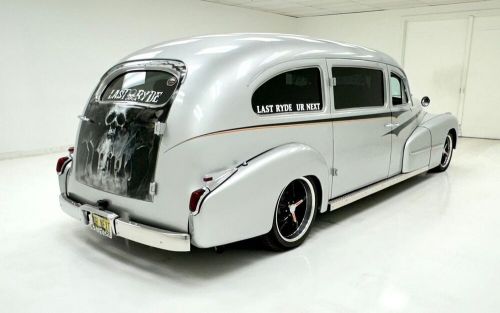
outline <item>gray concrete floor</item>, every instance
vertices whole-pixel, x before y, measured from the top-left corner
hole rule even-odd
[[[222,255],[209,250],[196,249],[189,253],[172,253],[151,248],[120,239],[108,240],[66,216],[58,207],[58,189],[55,172],[56,155],[0,161],[0,176],[0,306],[3,312],[286,312],[500,312],[500,154],[500,141],[461,138],[448,172],[422,175],[336,211],[319,216],[310,237],[300,248],[284,253],[275,253],[263,250],[252,241],[230,245]]]

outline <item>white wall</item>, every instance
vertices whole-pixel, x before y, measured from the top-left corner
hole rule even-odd
[[[493,9],[500,9],[500,0],[476,3],[329,16],[296,19],[283,16],[193,0],[144,0],[140,2],[130,0],[82,1],[50,0],[46,1],[26,0],[11,1],[0,0],[0,57],[2,61],[0,76],[0,159],[12,156],[50,151],[73,144],[77,125],[76,116],[81,113],[89,95],[103,72],[124,56],[135,50],[161,41],[180,37],[213,33],[242,32],[279,32],[296,33],[359,44],[386,52],[401,63],[405,21],[412,20],[449,18],[455,16],[466,16],[472,13],[488,14]]]
[[[2,63],[0,77],[0,158],[49,151],[73,144],[77,125],[77,115],[81,114],[87,99],[103,73],[122,57],[137,49],[169,39],[200,34],[238,32],[294,32],[296,19],[244,9],[192,0],[141,0],[72,1],[56,0],[41,1],[33,0],[0,1],[0,58]]]
[[[316,37],[334,40],[343,41],[368,47],[385,52],[393,57],[396,61],[401,62],[403,42],[404,26],[405,20],[424,19],[434,19],[447,18],[454,16],[466,15],[475,12],[487,12],[493,9],[500,9],[500,1],[496,0],[494,1],[486,1],[474,3],[437,6],[418,8],[347,14],[302,18],[298,19],[297,26],[298,33]]]
[[[500,125],[498,121],[500,114],[500,100],[485,93],[483,87],[488,84],[487,90],[492,90],[497,82],[495,78],[500,70],[500,64],[494,56],[500,51],[499,27],[500,23],[500,0],[474,3],[352,14],[305,18],[299,19],[297,25],[298,32],[312,36],[348,42],[373,48],[388,53],[404,67],[409,78],[411,92],[415,97],[430,96],[432,104],[427,110],[433,113],[452,112],[458,119],[462,136],[500,139]]]

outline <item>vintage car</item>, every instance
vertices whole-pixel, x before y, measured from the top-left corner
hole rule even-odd
[[[265,244],[277,251],[297,247],[306,238],[318,213],[334,210],[377,191],[429,170],[444,171],[449,165],[457,140],[458,123],[451,114],[432,115],[421,109],[431,101],[425,96],[420,103],[411,97],[408,81],[403,70],[391,57],[371,49],[349,44],[285,34],[227,34],[195,37],[165,42],[139,51],[125,58],[104,74],[88,102],[81,118],[75,147],[70,149],[70,155],[58,160],[57,168],[61,192],[60,203],[66,213],[105,236],[121,237],[150,246],[173,251],[189,251],[192,246],[207,248],[260,236]]]

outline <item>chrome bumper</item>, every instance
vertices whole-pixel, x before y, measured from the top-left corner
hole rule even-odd
[[[59,198],[62,210],[67,214],[72,217],[87,225],[89,224],[89,213],[95,213],[99,215],[109,217],[114,222],[112,226],[113,235],[131,240],[143,244],[161,249],[173,251],[190,251],[190,235],[185,233],[177,233],[129,221],[125,221],[112,212],[100,210],[99,208],[90,205],[77,203],[68,198],[62,193]]]

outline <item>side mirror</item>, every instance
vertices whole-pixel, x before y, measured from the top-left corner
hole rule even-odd
[[[421,100],[421,105],[424,107],[426,107],[430,105],[430,98],[426,96],[424,96]]]

